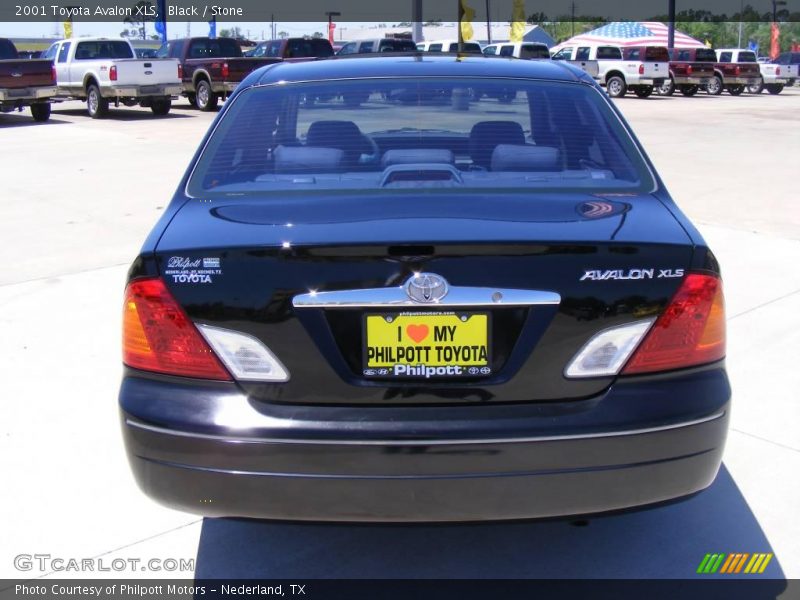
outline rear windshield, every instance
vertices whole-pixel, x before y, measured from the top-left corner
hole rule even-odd
[[[125,59],[134,57],[130,46],[127,42],[121,41],[91,41],[89,42],[79,42],[76,49],[75,56],[75,60],[110,59]]]
[[[549,49],[545,46],[535,45],[524,45],[521,47],[520,58],[527,59],[549,59],[550,57]]]
[[[748,51],[740,51],[738,57],[738,61],[743,63],[748,62],[757,62],[756,56],[754,52]]]
[[[193,40],[190,47],[189,58],[221,58],[242,57],[242,52],[240,46],[234,39],[228,38],[216,38],[218,39]]]
[[[667,48],[663,47],[647,47],[645,53],[645,61],[669,61],[669,54]]]
[[[573,83],[488,78],[476,79],[401,78],[277,84],[246,89],[235,98],[204,149],[189,182],[190,195],[310,192],[407,189],[515,190],[566,189],[639,191],[653,189],[653,180],[638,151],[603,94],[591,87]]]
[[[481,54],[482,52],[480,45],[476,43],[472,42],[462,42],[462,53],[466,53]],[[458,42],[454,42],[449,45],[449,51],[454,53],[458,52]]]
[[[416,52],[416,44],[412,40],[396,39],[384,39],[380,41],[379,50],[381,52]]]
[[[11,41],[6,39],[0,39],[0,60],[5,60],[14,59],[18,58],[17,52],[15,47]]]
[[[714,50],[706,48],[702,49],[697,49],[695,53],[695,61],[700,62],[716,62],[716,54]]]
[[[321,39],[308,39],[301,38],[297,39],[290,39],[287,44],[286,58],[328,57],[333,55],[333,50],[329,41]]]

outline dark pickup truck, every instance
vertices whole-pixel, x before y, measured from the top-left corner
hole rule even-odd
[[[706,91],[711,95],[720,95],[725,88],[732,96],[741,95],[747,86],[756,85],[761,81],[761,72],[754,53],[750,51],[743,51],[728,49],[716,49],[717,61],[714,66],[715,75],[711,79],[706,87]]]
[[[30,106],[33,119],[39,122],[49,120],[51,107],[49,101],[56,93],[56,77],[54,68],[51,60],[28,59],[20,58],[14,44],[8,39],[0,38],[0,112],[10,112],[21,109],[26,106]]]
[[[181,39],[170,40],[159,49],[158,57],[177,58],[180,62],[180,71],[184,89],[183,93],[199,110],[210,111],[215,109],[219,100],[227,98],[244,78],[252,71],[262,66],[286,60],[304,60],[333,55],[332,47],[327,40],[313,40],[302,38],[293,38],[271,42],[266,42],[263,50],[252,56],[245,56],[237,40],[230,38],[219,38],[197,37]]]
[[[334,48],[327,39],[319,38],[307,38],[299,37],[265,41],[260,43],[254,48],[244,54],[249,57],[262,57],[296,61],[306,60],[316,58],[326,58],[334,55]]]
[[[658,90],[659,94],[670,96],[678,89],[685,97],[694,96],[698,90],[707,85],[715,75],[714,66],[717,60],[715,51],[708,48],[674,48],[669,51],[670,57],[669,70],[670,76]]]

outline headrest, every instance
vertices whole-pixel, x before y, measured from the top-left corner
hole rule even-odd
[[[392,165],[409,164],[427,164],[431,163],[442,164],[454,164],[455,158],[452,152],[446,149],[393,149],[385,152],[382,158],[382,167],[385,168]]]
[[[331,148],[293,146],[277,146],[274,151],[275,172],[280,173],[316,173],[336,171],[340,168],[344,154],[343,150]]]
[[[500,144],[493,150],[491,161],[491,171],[555,171],[560,170],[559,162],[560,152],[557,148],[546,146],[536,146]]]
[[[355,143],[359,144],[363,144],[363,138],[361,132],[356,124],[352,121],[336,120],[314,121],[310,126],[307,135],[307,142],[309,146],[335,147],[339,147],[343,144],[351,145]]]
[[[475,124],[471,129],[469,141],[470,156],[476,165],[487,168],[490,166],[491,156],[494,149],[498,144],[525,144],[525,138],[523,128],[519,123],[512,121],[483,121]]]

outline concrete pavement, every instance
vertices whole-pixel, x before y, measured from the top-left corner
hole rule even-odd
[[[149,110],[123,109],[106,121],[90,121],[78,103],[56,106],[51,124],[34,126],[27,115],[0,115],[4,139],[0,159],[7,175],[0,232],[0,329],[3,341],[4,402],[0,403],[0,468],[14,486],[0,497],[4,534],[0,539],[0,577],[20,577],[12,562],[19,553],[46,553],[62,557],[194,558],[200,549],[203,573],[233,573],[216,547],[239,547],[257,537],[260,556],[251,559],[279,570],[271,576],[298,576],[297,565],[272,560],[288,528],[267,524],[214,521],[203,527],[201,518],[158,507],[139,492],[128,473],[117,422],[116,395],[120,373],[119,348],[120,307],[125,271],[172,192],[213,116],[194,111],[182,102],[168,119],[153,119]],[[663,550],[664,538],[658,532],[669,524],[670,513],[688,524],[679,530],[691,537],[697,511],[715,497],[727,506],[701,536],[680,542],[673,536],[672,561],[678,577],[699,551],[755,552],[764,548],[717,546],[723,544],[768,543],[776,554],[775,573],[800,578],[800,483],[796,475],[800,470],[800,373],[793,364],[800,341],[800,223],[797,208],[800,192],[795,168],[800,120],[800,87],[775,96],[626,99],[619,101],[676,200],[702,230],[722,264],[728,305],[729,365],[735,404],[722,477],[709,493],[672,508],[593,520],[588,528],[536,524],[547,539],[580,544],[617,537],[634,542],[639,552]],[[627,567],[622,554],[612,565],[611,572],[634,577],[664,573],[643,559]],[[302,528],[306,554],[318,555],[327,545],[325,536]],[[497,543],[512,536],[520,549],[531,528],[496,527]],[[405,544],[394,561],[410,556],[425,535],[402,534]],[[575,576],[574,566],[554,561],[549,576]],[[337,535],[363,550],[362,534],[345,530]],[[470,535],[455,529],[452,540],[469,539]],[[453,577],[460,564],[450,561],[447,572]],[[379,569],[380,553],[368,563]],[[147,572],[147,577],[177,574]]]

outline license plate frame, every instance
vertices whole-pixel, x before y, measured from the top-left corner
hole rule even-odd
[[[366,379],[417,380],[484,378],[492,375],[492,346],[491,311],[418,311],[371,312],[363,315],[361,323],[362,347],[362,374]],[[412,341],[411,334],[418,338]]]

